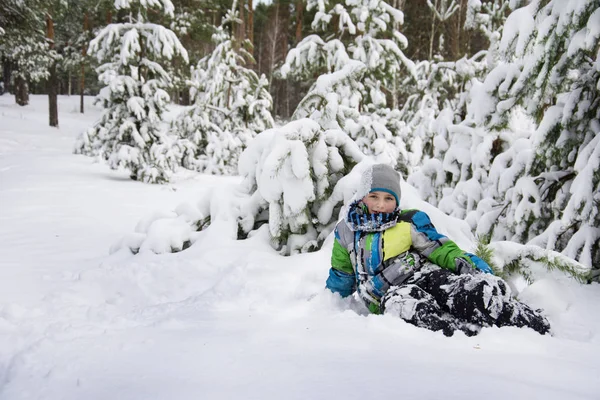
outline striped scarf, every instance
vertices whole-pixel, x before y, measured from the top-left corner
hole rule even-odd
[[[400,210],[397,209],[391,213],[377,213],[373,214],[369,213],[366,205],[360,200],[353,203],[349,206],[349,210],[346,217],[346,221],[351,230],[355,232],[380,232],[394,226],[397,222]]]

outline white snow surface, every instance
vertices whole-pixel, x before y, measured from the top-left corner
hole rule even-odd
[[[450,338],[408,324],[391,316],[367,315],[355,299],[342,299],[324,290],[332,243],[330,236],[321,252],[280,257],[268,244],[266,224],[247,240],[237,241],[226,234],[232,221],[217,220],[205,231],[198,233],[193,245],[180,253],[158,254],[145,250],[134,256],[125,249],[109,254],[110,247],[145,221],[175,212],[184,203],[195,205],[207,191],[239,183],[239,178],[178,172],[170,185],[152,185],[131,181],[127,173],[114,171],[90,158],[71,154],[76,136],[97,120],[100,111],[88,104],[86,114],[78,114],[78,97],[59,97],[60,130],[48,127],[47,96],[33,96],[28,107],[15,106],[13,97],[0,96],[0,399],[354,399],[393,397],[412,399],[598,399],[600,388],[600,285],[581,285],[565,277],[550,273],[518,294],[532,306],[544,308],[553,326],[553,336],[542,336],[526,328],[487,328],[471,339],[459,332]],[[457,231],[452,218],[433,220],[441,232]]]

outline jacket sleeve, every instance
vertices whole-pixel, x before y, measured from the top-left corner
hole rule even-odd
[[[457,271],[457,266],[462,261],[466,261],[474,268],[478,267],[469,255],[459,248],[457,244],[438,232],[432,223],[427,214],[421,211],[417,211],[413,215],[411,219],[412,224],[411,231],[413,246],[416,250],[428,258],[428,260],[440,266],[455,272]]]
[[[329,276],[326,282],[326,288],[335,293],[339,293],[342,297],[346,297],[352,294],[356,289],[356,279],[354,273],[353,268],[348,250],[342,245],[336,228],[336,235],[332,252],[331,261],[331,267],[329,272]]]

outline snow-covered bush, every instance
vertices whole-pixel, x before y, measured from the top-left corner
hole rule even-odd
[[[274,246],[284,254],[310,251],[320,248],[327,235],[332,231],[337,221],[344,198],[343,186],[340,181],[364,156],[353,141],[343,132],[337,129],[323,130],[318,123],[309,119],[300,119],[289,123],[283,127],[264,131],[253,140],[240,158],[239,171],[243,177],[242,190],[248,197],[240,204],[239,225],[242,237],[264,223],[268,223]]]
[[[11,29],[7,29],[0,34],[0,57],[5,65],[10,65],[11,73],[4,77],[10,77],[10,85],[14,88],[16,103],[22,106],[28,105],[28,88],[30,83],[40,82],[46,80],[50,75],[50,66],[56,62],[60,61],[62,57],[55,50],[51,50],[47,41],[42,33],[38,30],[28,30],[25,26],[23,30],[14,27]],[[17,7],[25,7],[23,3]]]
[[[293,119],[309,118],[315,121],[325,130],[332,129],[342,130],[355,140],[359,148],[365,155],[372,156],[378,161],[395,166],[402,151],[403,143],[396,138],[387,126],[392,120],[387,109],[380,110],[382,113],[364,114],[359,113],[361,95],[360,91],[363,86],[360,81],[365,70],[364,64],[351,60],[341,70],[328,74],[321,75],[308,93],[301,101],[294,113]]]
[[[244,49],[244,43],[237,43],[231,31],[238,22],[235,2],[213,36],[216,47],[211,54],[201,59],[192,73],[191,92],[195,104],[180,115],[172,127],[173,133],[181,138],[178,145],[182,152],[182,165],[187,168],[215,174],[233,174],[237,172],[237,162],[242,151],[256,134],[272,127],[274,123],[270,111],[272,107],[272,99],[268,90],[268,81],[264,75],[260,76],[244,66],[248,60],[252,60],[252,55]]]
[[[102,157],[112,169],[124,168],[129,170],[132,179],[154,183],[167,182],[170,174],[180,162],[173,148],[172,140],[163,132],[162,115],[169,101],[169,96],[166,91],[170,86],[170,78],[160,62],[171,59],[179,53],[187,62],[187,53],[173,32],[160,25],[148,22],[145,16],[147,2],[142,0],[132,1],[115,0],[115,8],[129,9],[129,22],[110,24],[101,30],[90,43],[89,54],[96,55],[99,61],[105,63],[98,68],[99,79],[106,85],[96,99],[104,106],[104,111],[99,121],[78,138],[75,148],[76,153]],[[152,6],[162,8],[165,13],[172,15],[173,6],[170,0],[152,1]]]
[[[126,235],[110,247],[110,252],[113,253],[124,248],[128,248],[132,253],[136,254],[140,252],[152,252],[158,254],[174,252],[178,252],[184,250],[193,244],[198,237],[198,231],[200,231],[210,224],[210,219],[204,216],[199,207],[195,207],[187,203],[183,203],[176,208],[173,212],[163,213],[156,213],[140,221],[135,228],[134,232]]]
[[[114,247],[114,251],[126,247],[135,252],[149,250],[158,253],[182,250],[196,240],[198,231],[217,221],[233,221],[237,227],[236,238],[243,239],[267,223],[273,247],[284,255],[317,250],[337,223],[342,206],[351,196],[352,188],[346,176],[354,166],[364,158],[354,141],[340,130],[332,129],[325,131],[314,120],[300,119],[289,123],[285,126],[264,131],[251,141],[240,157],[239,173],[243,178],[242,183],[227,189],[227,196],[215,196],[212,191],[204,195],[195,211],[186,206],[174,213],[154,216],[148,220],[140,223],[135,233],[127,236]],[[218,204],[223,198],[227,198],[227,205]],[[164,231],[174,233],[166,235]]]

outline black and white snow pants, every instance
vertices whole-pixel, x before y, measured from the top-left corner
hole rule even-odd
[[[382,313],[395,315],[416,326],[436,331],[441,330],[445,336],[450,336],[459,329],[469,336],[476,335],[482,327],[493,326],[506,326],[529,327],[542,334],[548,333],[551,329],[548,321],[537,311],[510,296],[510,289],[501,278],[488,274],[481,273],[473,275],[457,275],[450,271],[432,266],[425,266],[401,286],[392,287],[381,300]]]

